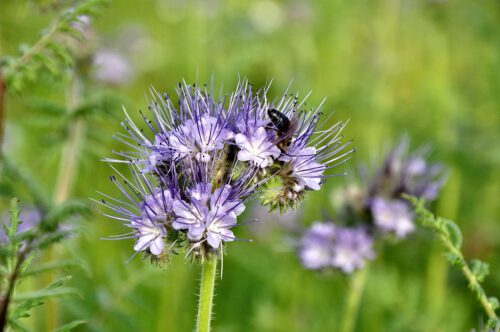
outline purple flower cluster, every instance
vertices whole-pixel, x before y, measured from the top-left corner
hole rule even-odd
[[[389,153],[384,162],[371,181],[364,198],[363,207],[368,211],[372,218],[372,223],[376,229],[384,233],[394,234],[397,238],[403,238],[415,230],[413,221],[414,217],[409,204],[401,195],[406,194],[432,201],[436,199],[446,179],[444,168],[441,164],[433,164],[426,161],[429,153],[429,148],[422,148],[413,153],[409,153],[409,138],[403,137],[399,145]]]
[[[337,219],[344,225],[352,225],[344,227],[337,226],[331,223],[316,223],[306,232],[301,241],[300,252],[301,259],[304,266],[311,269],[337,268],[346,273],[350,273],[356,269],[361,268],[366,260],[374,259],[373,242],[379,236],[389,234],[401,239],[415,230],[414,215],[408,202],[401,195],[406,194],[424,198],[430,201],[436,199],[445,181],[444,168],[438,164],[432,164],[427,161],[428,149],[422,149],[413,153],[408,153],[409,140],[404,137],[400,144],[392,151],[388,155],[380,168],[372,178],[365,177],[364,181],[368,186],[351,185],[341,193],[341,200],[337,207],[340,211]]]
[[[336,268],[346,273],[351,273],[356,270],[364,267],[366,261],[371,260],[375,257],[375,253],[373,249],[373,239],[368,233],[365,228],[360,227],[354,228],[341,227],[329,222],[321,223],[317,222],[307,231],[301,241],[300,250],[300,255],[303,265],[309,269],[317,269]]]
[[[267,97],[268,86],[256,93],[247,81],[241,81],[233,93],[216,99],[211,88],[178,84],[178,108],[169,95],[153,92],[154,99],[149,108],[149,116],[143,115],[145,128],[135,123],[129,115],[123,125],[128,132],[117,136],[135,151],[120,152],[121,159],[109,159],[108,162],[129,162],[134,181],[112,179],[125,196],[125,200],[108,197],[101,202],[115,213],[107,215],[124,222],[132,231],[117,238],[136,238],[135,252],[143,251],[158,259],[185,246],[195,257],[203,257],[207,253],[223,251],[223,243],[236,240],[232,228],[237,225],[237,218],[245,209],[245,201],[255,194],[265,206],[282,210],[297,207],[307,190],[319,190],[325,179],[327,170],[345,162],[350,152],[345,149],[351,142],[341,143],[343,122],[319,131],[318,122],[321,115],[318,109],[309,111],[304,109],[304,101],[299,102],[297,96],[285,94],[278,102],[270,103]]]

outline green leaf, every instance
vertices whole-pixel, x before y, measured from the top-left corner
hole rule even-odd
[[[77,289],[70,287],[61,287],[65,282],[71,279],[71,276],[65,276],[56,280],[44,289],[39,290],[31,292],[27,292],[14,295],[13,301],[17,302],[28,301],[33,301],[42,300],[51,297],[56,297],[72,295],[82,296]]]
[[[450,240],[456,249],[460,249],[462,245],[463,241],[463,239],[461,231],[459,227],[452,221],[444,219],[442,219],[444,223],[443,224]]]
[[[488,298],[488,300],[494,311],[496,311],[500,306],[499,300],[495,297],[492,296]]]
[[[62,36],[67,37],[72,37],[78,40],[83,40],[82,32],[74,27],[75,23],[79,23],[82,15],[94,16],[100,12],[99,10],[102,5],[108,2],[103,0],[88,0],[81,1],[65,10],[59,15],[51,26],[44,30],[36,43],[30,46],[24,45],[20,48],[20,55],[13,61],[4,61],[4,74],[9,91],[22,92],[24,85],[30,82],[39,82],[43,76],[42,74],[48,74],[54,77],[59,77],[64,73],[66,68],[74,62],[67,49],[67,38],[61,38]]]
[[[500,328],[500,320],[497,318],[490,318],[487,323],[486,327],[490,330],[497,332]]]
[[[19,216],[20,216],[19,201],[16,197],[11,200],[10,209],[11,216],[10,221],[10,225],[8,224],[4,224],[4,226],[5,232],[8,238],[13,242],[15,241],[15,236],[17,235],[18,227],[20,223]]]
[[[41,273],[50,271],[56,269],[64,269],[76,267],[79,267],[85,270],[87,270],[86,266],[81,261],[75,260],[66,260],[62,261],[57,261],[46,263],[38,264],[37,266],[30,269],[22,273],[22,277],[37,275]]]
[[[73,278],[69,275],[68,275],[57,279],[48,286],[47,285],[46,289],[53,289],[61,286],[65,283],[64,282],[71,280]]]
[[[16,320],[9,320],[9,325],[12,327],[13,331],[26,332],[31,332],[26,327]]]
[[[463,260],[461,256],[455,253],[451,252],[445,254],[446,257],[449,262],[454,265],[458,265],[460,266],[463,262]]]
[[[479,282],[483,282],[485,278],[489,275],[489,264],[477,259],[473,259],[471,262],[471,269],[476,278]]]
[[[13,299],[14,302],[30,301],[41,300],[49,298],[67,296],[82,296],[78,289],[71,287],[59,287],[54,289],[45,289],[36,291],[20,293],[15,295]]]
[[[69,66],[73,65],[74,61],[70,53],[69,53],[67,48],[60,44],[52,42],[48,44],[48,47],[50,47],[56,57],[61,60],[62,63],[68,66]]]
[[[69,218],[74,216],[87,215],[91,213],[91,209],[88,203],[84,202],[80,200],[71,200],[63,203],[54,208],[47,214],[46,218],[42,221],[42,226],[45,230],[52,231],[56,230],[61,222],[65,221]]]
[[[45,237],[38,242],[37,241],[36,247],[41,250],[45,249],[51,245],[60,241],[68,236],[68,233],[64,231],[57,231],[51,233],[44,236]]]
[[[79,326],[86,323],[85,321],[81,320],[75,320],[61,327],[60,327],[53,331],[56,332],[66,332],[71,330],[78,326]]]
[[[25,301],[15,307],[14,312],[10,313],[10,317],[13,319],[23,318],[30,317],[29,311],[33,308],[41,305],[45,302],[39,299],[37,300],[31,300]]]

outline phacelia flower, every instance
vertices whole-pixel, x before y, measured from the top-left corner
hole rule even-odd
[[[411,195],[431,201],[437,198],[446,178],[443,166],[428,161],[428,148],[423,148],[413,152],[408,151],[409,141],[405,136],[396,147],[388,153],[381,166],[376,168],[373,176],[368,176],[369,172],[363,168],[361,173],[362,181],[348,184],[344,190],[333,192],[332,203],[339,212],[335,217],[342,226],[331,223],[316,223],[301,236],[299,255],[303,266],[310,269],[336,268],[346,273],[363,268],[367,261],[375,258],[374,241],[389,236],[401,239],[415,231],[414,214],[409,203],[404,199],[403,194]],[[299,190],[303,188],[316,190],[316,185],[321,183],[323,169],[322,165],[329,164],[317,162],[313,157],[312,162],[305,158],[307,166],[293,168],[291,179],[295,177],[295,184]],[[297,140],[292,143],[286,154],[280,156],[281,160],[290,163],[301,163],[301,158],[318,155],[314,151],[306,152],[312,147],[301,147],[298,151],[303,151],[305,155],[295,152],[294,146],[301,143]],[[341,154],[333,152],[332,159],[338,158]]]
[[[224,126],[227,126],[221,120],[206,113],[193,121],[190,119],[170,133],[169,140],[169,146],[175,156],[183,157],[190,156],[194,156],[197,160],[206,162],[210,161],[211,156],[210,153],[211,151],[223,149],[226,142],[234,136],[233,132]]]
[[[334,248],[335,226],[333,223],[314,223],[311,227],[305,234],[301,241],[300,255],[302,263],[307,269],[322,269],[331,266],[332,262]]]
[[[240,149],[237,156],[238,160],[243,161],[250,161],[259,167],[264,168],[268,166],[272,160],[278,158],[281,154],[278,147],[267,139],[268,135],[264,127],[259,127],[253,134],[246,134],[238,133],[235,137],[236,144]]]
[[[230,229],[237,224],[237,216],[243,212],[245,207],[240,200],[233,198],[231,186],[227,185],[212,192],[212,185],[204,183],[198,185],[195,189],[190,192],[191,203],[181,200],[174,201],[174,213],[177,215],[172,226],[176,229],[188,229],[188,238],[195,242],[205,238],[210,246],[215,249],[219,248],[222,241],[227,242],[232,241],[236,238]]]
[[[394,148],[387,156],[383,164],[380,168],[371,182],[370,191],[373,196],[383,195],[389,197],[399,198],[402,193],[422,198],[431,201],[436,199],[442,186],[444,185],[446,178],[446,174],[442,165],[438,163],[432,164],[426,159],[429,153],[429,148],[425,147],[420,149],[413,153],[409,153],[409,138],[403,137],[399,145]]]
[[[307,231],[301,240],[300,251],[301,261],[305,268],[312,269],[321,269],[334,268],[348,274],[353,272],[358,269],[363,268],[367,260],[372,260],[375,256],[373,248],[373,239],[364,228],[359,227],[353,228],[341,227],[329,222],[322,223],[316,222]]]
[[[411,195],[431,201],[436,199],[442,186],[444,185],[446,177],[443,166],[439,164],[432,164],[427,159],[429,148],[421,148],[415,152],[409,153],[409,141],[408,137],[403,137],[399,145],[389,152],[382,165],[371,180],[367,179],[369,185],[364,200],[364,214],[372,216],[371,224],[383,233],[390,233],[399,238],[404,238],[415,230],[413,221],[414,217],[409,204],[402,196],[404,194]]]
[[[144,200],[142,204],[142,215],[147,217],[147,219],[155,220],[159,221],[166,220],[170,217],[169,216],[173,209],[173,200],[171,192],[169,190],[165,190],[157,189],[154,194],[144,196]]]
[[[146,216],[142,216],[142,219],[132,220],[131,227],[136,231],[137,241],[133,249],[138,252],[143,251],[149,250],[153,255],[157,256],[161,254],[165,246],[164,239],[166,236],[166,232],[165,228],[162,224],[157,222],[150,219]]]
[[[375,253],[373,247],[374,240],[367,232],[364,228],[356,227],[358,228],[337,227],[336,232],[332,263],[333,266],[341,270],[345,273],[351,273],[364,267],[367,260],[371,260],[375,258]]]
[[[130,238],[137,239],[133,249],[138,253],[144,251],[150,253],[155,256],[159,256],[163,251],[165,247],[164,240],[167,236],[168,225],[172,223],[173,213],[174,193],[175,185],[168,189],[162,189],[153,187],[153,183],[154,179],[145,175],[137,169],[138,165],[131,166],[133,177],[133,183],[126,180],[122,182],[114,176],[110,178],[123,194],[124,198],[121,200],[104,195],[109,199],[102,199],[99,203],[111,210],[116,214],[111,214],[105,213],[105,215],[116,220],[123,221],[127,227],[131,228],[132,232],[112,238],[110,239],[126,239]]]
[[[321,114],[318,109],[308,111],[304,109],[304,101],[299,102],[297,96],[286,95],[277,102],[268,102],[268,86],[256,93],[247,81],[241,81],[234,93],[215,99],[213,88],[179,84],[177,92],[180,100],[175,104],[169,95],[152,91],[154,99],[149,108],[149,115],[141,114],[145,125],[138,125],[127,112],[123,126],[128,132],[116,136],[135,151],[119,152],[121,159],[109,159],[110,162],[125,162],[131,165],[134,180],[123,184],[113,177],[115,183],[124,195],[124,199],[107,198],[103,204],[114,211],[116,219],[124,222],[133,231],[118,238],[136,238],[135,248],[136,252],[143,251],[159,259],[184,249],[193,257],[202,259],[207,254],[218,253],[224,249],[224,244],[236,240],[233,229],[238,223],[238,218],[245,209],[245,201],[257,195],[263,205],[280,210],[297,207],[307,190],[319,190],[326,177],[327,170],[346,161],[350,152],[344,150],[351,142],[341,143],[342,122],[318,131],[318,124]]]
[[[122,85],[130,81],[134,77],[133,67],[129,60],[117,51],[103,49],[95,53],[94,60],[94,68],[95,66],[94,78],[98,81],[106,84],[115,85]]]
[[[410,206],[405,202],[401,200],[386,200],[386,199],[376,197],[371,203],[371,210],[373,217],[375,226],[384,232],[393,232],[397,237],[402,238],[414,231],[415,227],[413,220],[413,214],[410,209]]]
[[[306,147],[306,148],[299,150],[296,155],[288,154],[280,159],[286,161],[291,173],[291,177],[295,183],[292,189],[296,192],[300,192],[306,189],[319,190],[321,186],[324,177],[324,173],[327,168],[325,164],[317,162],[317,153],[315,147]]]

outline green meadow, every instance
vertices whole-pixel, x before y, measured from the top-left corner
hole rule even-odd
[[[490,263],[490,274],[483,284],[487,294],[500,296],[500,5],[497,0],[467,1],[463,0],[289,1],[261,0],[247,1],[115,0],[103,7],[91,21],[90,43],[76,42],[74,53],[103,49],[116,51],[126,57],[129,74],[120,84],[85,83],[81,100],[96,98],[98,104],[80,117],[70,118],[63,110],[73,103],[71,74],[65,73],[56,77],[34,77],[18,91],[10,91],[6,94],[4,153],[35,181],[50,200],[56,200],[61,176],[70,176],[67,197],[80,199],[94,210],[87,217],[70,220],[76,234],[36,256],[38,261],[77,259],[83,265],[25,280],[20,286],[22,290],[35,290],[48,284],[60,274],[73,276],[66,284],[78,290],[78,295],[49,300],[23,321],[34,331],[48,331],[75,319],[86,321],[74,331],[190,331],[194,330],[200,269],[177,255],[166,268],[157,268],[140,255],[126,263],[133,254],[134,240],[107,241],[102,238],[127,232],[121,223],[102,216],[90,198],[100,199],[98,192],[116,196],[117,189],[108,178],[114,172],[104,160],[129,147],[112,136],[124,130],[120,125],[124,118],[123,107],[139,123],[141,110],[147,111],[150,87],[174,95],[178,82],[215,84],[217,90],[232,91],[240,78],[247,78],[258,89],[272,80],[269,95],[278,99],[291,83],[290,91],[309,96],[306,107],[322,106],[329,124],[350,120],[343,134],[354,141],[355,151],[348,163],[330,171],[348,175],[329,178],[321,190],[308,192],[302,208],[283,220],[259,211],[259,222],[235,228],[236,237],[253,241],[237,241],[227,244],[222,279],[217,279],[214,312],[213,331],[319,331],[339,331],[345,316],[350,277],[337,272],[317,272],[302,268],[294,244],[298,236],[286,226],[304,227],[335,213],[334,194],[355,180],[359,167],[375,165],[404,134],[410,136],[412,149],[427,144],[432,145],[430,160],[444,163],[449,171],[449,178],[432,208],[436,214],[455,221],[464,233],[463,253],[467,259],[478,258]],[[441,244],[433,232],[420,226],[407,239],[376,244],[377,258],[366,268],[366,281],[353,331],[478,331],[487,318],[459,269],[448,264]],[[0,1],[0,56],[19,54],[19,47],[37,42],[41,32],[70,1],[56,0]],[[12,191],[1,193],[0,210],[6,213],[13,194],[28,206],[34,201],[24,187]],[[249,206],[239,220],[254,220],[255,208]],[[73,159],[68,161],[67,144],[72,141]],[[126,175],[127,166],[114,165]]]

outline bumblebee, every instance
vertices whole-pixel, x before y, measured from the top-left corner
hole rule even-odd
[[[268,109],[267,113],[270,119],[272,125],[272,129],[276,130],[278,137],[278,141],[277,146],[285,153],[291,143],[298,126],[298,120],[293,116],[291,120],[283,113],[275,109]]]

